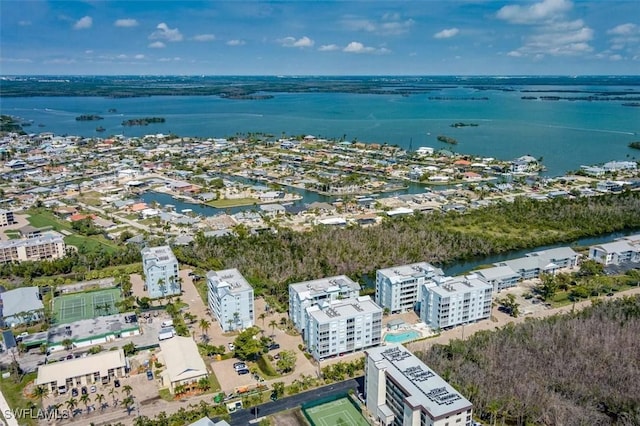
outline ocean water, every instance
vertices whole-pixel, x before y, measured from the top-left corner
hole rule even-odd
[[[597,164],[612,160],[640,159],[640,152],[627,147],[630,142],[640,140],[640,107],[623,106],[624,100],[593,101],[579,100],[522,100],[521,96],[585,96],[595,93],[634,92],[631,96],[640,97],[640,87],[635,80],[622,86],[578,86],[574,84],[532,85],[530,80],[516,86],[509,79],[509,91],[498,85],[490,89],[461,85],[447,86],[430,93],[405,96],[396,94],[310,93],[272,93],[273,99],[253,100],[224,99],[214,96],[166,96],[131,98],[73,97],[21,97],[0,99],[0,112],[32,121],[33,125],[25,129],[30,132],[50,131],[59,134],[105,137],[117,134],[132,136],[160,133],[173,133],[181,136],[226,137],[249,132],[261,132],[276,135],[311,135],[365,142],[396,144],[405,148],[425,146],[448,149],[460,153],[508,160],[527,154],[542,159],[549,175],[558,175],[585,165]],[[159,115],[167,119],[165,123],[134,127],[121,126],[122,120]],[[78,123],[74,118],[82,114],[100,114],[105,120]],[[459,140],[455,147],[437,141],[437,135],[446,135]],[[451,128],[454,122],[477,123],[477,127]],[[96,133],[97,125],[106,128],[106,132]],[[115,108],[117,113],[108,113],[110,108]],[[469,100],[483,97],[488,100]],[[565,90],[590,92],[569,92]]]

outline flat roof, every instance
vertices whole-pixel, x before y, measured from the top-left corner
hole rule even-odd
[[[252,290],[252,286],[247,281],[237,268],[218,271],[209,271],[207,274],[207,278],[219,289],[226,287],[229,293],[239,293]]]
[[[313,299],[314,295],[338,291],[347,288],[352,291],[359,291],[361,288],[360,284],[352,280],[345,275],[328,277],[291,284],[289,286],[289,290],[298,293],[300,300]]]
[[[463,275],[465,276],[447,277],[434,281],[438,285],[429,287],[430,291],[434,292],[442,297],[448,297],[455,294],[463,294],[475,290],[484,290],[489,289],[493,290],[493,286],[480,279],[476,274]]]
[[[0,299],[2,303],[0,306],[0,315],[4,318],[11,317],[20,312],[29,312],[44,309],[43,304],[39,296],[39,288],[34,286],[35,287],[23,287],[10,290],[0,294]]]
[[[421,406],[434,418],[440,418],[450,414],[472,408],[472,403],[464,397],[446,381],[427,366],[418,358],[401,345],[388,345],[383,347],[368,349],[365,352],[370,359],[375,362],[378,369],[384,369],[386,375],[409,394],[406,398],[406,402],[413,407]]]
[[[306,308],[308,316],[313,318],[320,324],[328,323],[337,318],[351,318],[369,314],[382,313],[382,308],[377,305],[368,295],[354,298],[330,301],[326,302],[321,305],[314,305]]]
[[[74,341],[80,341],[90,339],[95,339],[107,335],[120,333],[137,329],[139,328],[136,315],[133,311],[127,313],[117,314],[82,320],[67,324],[61,324],[53,326],[49,329],[49,344],[59,343],[68,338]],[[136,321],[131,321],[134,317]]]
[[[174,254],[169,246],[160,246],[156,247],[146,247],[142,249],[141,253],[143,257],[143,261],[147,261],[152,260],[158,263],[178,262],[177,261]]]
[[[482,276],[487,280],[493,280],[497,279],[506,278],[519,277],[520,275],[516,272],[509,266],[497,266],[493,267],[477,270],[473,272]]]
[[[427,277],[429,278],[438,275],[444,275],[443,271],[426,262],[418,262],[416,263],[404,265],[381,269],[378,270],[378,273],[386,277],[392,282],[396,282],[405,280],[409,278]]]
[[[85,357],[55,362],[50,364],[39,366],[36,381],[36,385],[42,385],[54,382],[59,386],[65,385],[67,379],[73,377],[82,376],[99,372],[101,377],[108,376],[108,370],[126,366],[126,358],[122,349],[111,351],[106,351]]]
[[[47,231],[35,237],[23,239],[17,239],[5,241],[0,241],[0,248],[20,247],[25,246],[30,247],[42,244],[55,243],[64,243],[63,236],[59,233],[55,231]]]

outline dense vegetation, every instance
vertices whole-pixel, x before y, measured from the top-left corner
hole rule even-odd
[[[132,119],[124,120],[122,123],[123,126],[146,126],[150,124],[151,123],[163,123],[165,122],[165,118],[161,117],[144,117],[146,118]]]
[[[357,227],[344,229],[321,227],[307,233],[300,233],[281,228],[277,234],[266,233],[252,236],[241,226],[235,229],[239,237],[206,238],[197,235],[195,244],[188,247],[176,247],[175,252],[180,262],[206,269],[237,268],[253,283],[257,292],[267,292],[285,301],[289,283],[344,273],[357,279],[361,274],[374,274],[376,269],[420,261],[425,261],[441,265],[455,260],[493,254],[521,248],[534,247],[622,230],[640,228],[640,193],[625,193],[619,196],[604,196],[570,200],[560,199],[544,202],[521,198],[512,203],[502,202],[487,208],[470,211],[466,214],[448,213],[416,214],[402,218],[386,219],[380,226],[368,228]]]
[[[608,302],[594,301],[591,307],[573,314],[559,315],[540,320],[532,320],[516,325],[511,324],[498,331],[485,331],[477,333],[465,341],[456,340],[447,345],[436,345],[425,353],[417,353],[432,369],[440,374],[473,402],[476,413],[491,424],[499,420],[508,424],[583,425],[640,425],[640,367],[638,360],[640,341],[637,334],[640,329],[640,295]]]
[[[93,114],[92,114],[90,115],[81,115],[76,117],[75,120],[78,121],[92,121],[101,120],[104,118],[101,116]]]
[[[439,135],[438,137],[437,135],[437,140],[445,143],[455,145],[458,143],[457,140],[451,137],[443,135]]]
[[[631,148],[636,149],[640,149],[640,141],[634,141],[636,142],[632,142],[627,145]]]
[[[15,118],[8,115],[0,115],[0,132],[15,132],[21,134],[25,133],[20,122]]]

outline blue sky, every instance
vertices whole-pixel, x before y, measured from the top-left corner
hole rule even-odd
[[[640,68],[640,0],[586,0],[494,1],[484,0],[428,1],[241,1],[76,1],[0,0],[0,74],[199,75],[394,75],[638,74]]]

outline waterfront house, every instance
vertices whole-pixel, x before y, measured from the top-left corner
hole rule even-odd
[[[628,237],[608,243],[591,246],[589,250],[589,259],[594,260],[606,266],[609,265],[619,265],[631,262],[640,262],[640,241],[634,241],[633,237]]]
[[[508,266],[496,266],[489,268],[473,271],[473,273],[483,278],[488,284],[492,285],[494,292],[499,292],[504,289],[516,286],[521,278],[520,275]]]

